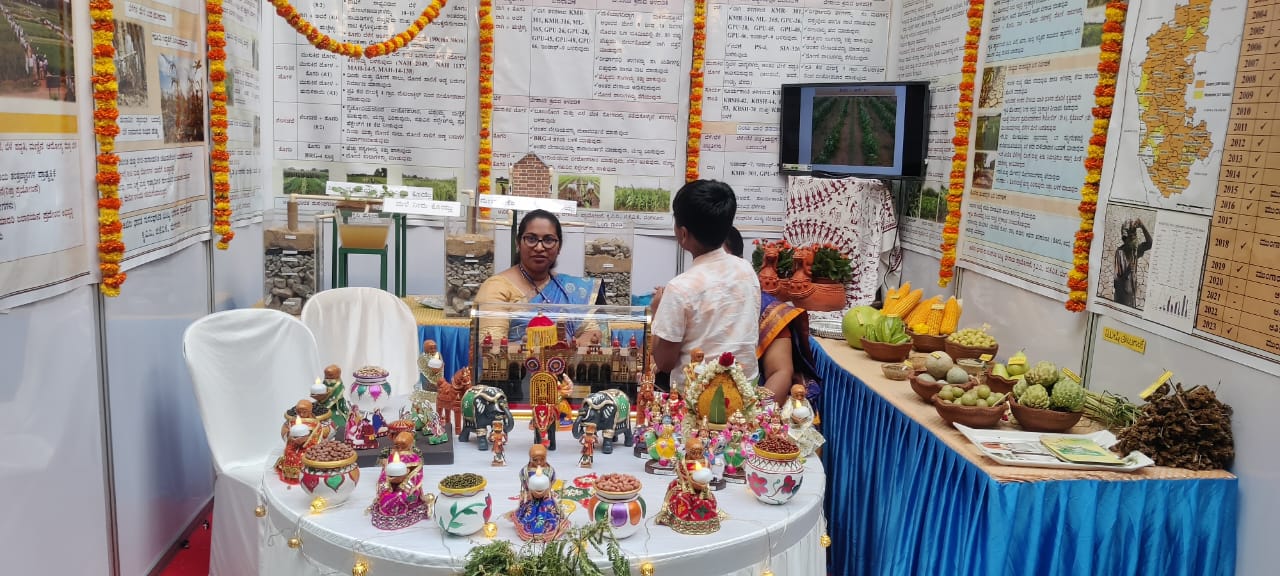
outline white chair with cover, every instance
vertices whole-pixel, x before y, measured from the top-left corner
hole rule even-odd
[[[389,292],[369,287],[348,287],[326,290],[318,293],[308,300],[302,311],[302,320],[315,336],[321,361],[324,365],[337,364],[342,370],[349,397],[351,393],[352,371],[366,365],[380,366],[389,372],[388,380],[392,396],[407,395],[415,389],[418,378],[417,359],[419,346],[417,323],[405,302]]]
[[[285,410],[307,397],[312,383],[322,374],[314,336],[304,324],[284,312],[262,309],[239,309],[210,314],[191,324],[184,333],[184,355],[191,377],[216,470],[214,510],[210,572],[213,576],[246,576],[259,573],[259,543],[265,521],[254,516],[259,500],[259,490],[269,458],[282,447],[279,436]]]

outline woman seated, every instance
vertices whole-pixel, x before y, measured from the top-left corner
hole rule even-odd
[[[475,301],[482,306],[486,303],[566,304],[571,305],[601,305],[605,303],[603,286],[600,279],[578,277],[553,272],[562,245],[563,233],[560,221],[554,214],[544,210],[534,210],[525,214],[518,226],[519,263],[487,279],[479,288]],[[505,337],[513,344],[524,341],[528,320],[511,322],[503,318],[481,318],[479,325],[481,339],[489,335],[495,341]],[[571,322],[566,324],[564,339],[575,338],[579,345],[587,345],[593,335],[600,336],[600,330],[589,322],[579,326]]]
[[[775,401],[781,406],[786,401],[794,384],[805,385],[808,398],[814,398],[820,391],[820,384],[810,343],[807,311],[762,292],[759,337],[756,355],[760,363],[760,372],[763,384],[774,396]],[[736,228],[731,228],[725,243],[725,251],[743,258],[744,245],[742,236]]]

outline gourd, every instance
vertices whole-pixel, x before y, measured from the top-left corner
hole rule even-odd
[[[955,365],[954,361],[949,355],[944,352],[936,352],[926,357],[926,371],[936,379],[945,378],[947,374]]]

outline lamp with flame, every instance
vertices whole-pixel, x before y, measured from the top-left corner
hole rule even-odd
[[[531,490],[537,492],[543,492],[547,490],[551,487],[551,482],[548,476],[544,474],[543,475],[542,466],[537,467],[533,476],[528,481],[528,485]]]
[[[322,396],[326,394],[328,390],[326,386],[323,384],[323,380],[321,378],[317,378],[314,383],[310,389],[311,396]]]
[[[296,439],[308,436],[311,432],[311,428],[302,422],[301,418],[299,416],[295,416],[294,424],[290,427],[289,432],[290,437]]]
[[[408,466],[400,460],[398,452],[392,451],[392,455],[384,470],[387,478],[395,478],[402,477],[408,474]]]
[[[700,462],[694,462],[694,469],[692,475],[694,482],[704,485],[709,483],[713,478],[713,473],[709,468],[704,468]]]
[[[803,420],[807,419],[812,415],[809,407],[797,400],[793,400],[793,410],[792,412],[793,416],[799,420]]]

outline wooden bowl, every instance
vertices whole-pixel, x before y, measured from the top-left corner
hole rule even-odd
[[[912,343],[894,344],[871,342],[864,338],[861,340],[863,349],[871,359],[882,362],[901,362],[905,360],[909,357],[912,350]]]
[[[908,333],[912,340],[915,350],[921,352],[930,352],[945,350],[945,336],[916,334],[908,329]]]
[[[970,347],[947,341],[945,343],[945,351],[954,361],[958,361],[962,359],[975,359],[985,354],[990,354],[994,359],[1000,346],[985,348]]]
[[[886,363],[882,365],[882,371],[887,379],[899,381],[906,380],[913,369],[902,363]]]
[[[1079,412],[1071,413],[1027,407],[1010,400],[1010,407],[1018,425],[1025,430],[1035,432],[1059,433],[1068,431],[1078,423],[1082,416]]]
[[[974,428],[993,428],[997,426],[1003,417],[1007,409],[1006,403],[1003,402],[993,407],[973,407],[954,404],[942,400],[935,395],[930,400],[940,417],[950,424],[959,423]]]
[[[910,382],[912,390],[925,402],[931,402],[932,397],[939,393],[947,383],[943,382],[930,383],[918,380],[917,377],[921,372],[912,372],[908,378]],[[956,385],[963,389],[967,390],[977,385],[976,379],[971,377],[968,383],[961,385]]]
[[[986,383],[993,392],[998,392],[1007,394],[1012,392],[1013,387],[1017,383],[1017,379],[1011,379],[998,376],[992,374],[988,371],[986,375]]]

